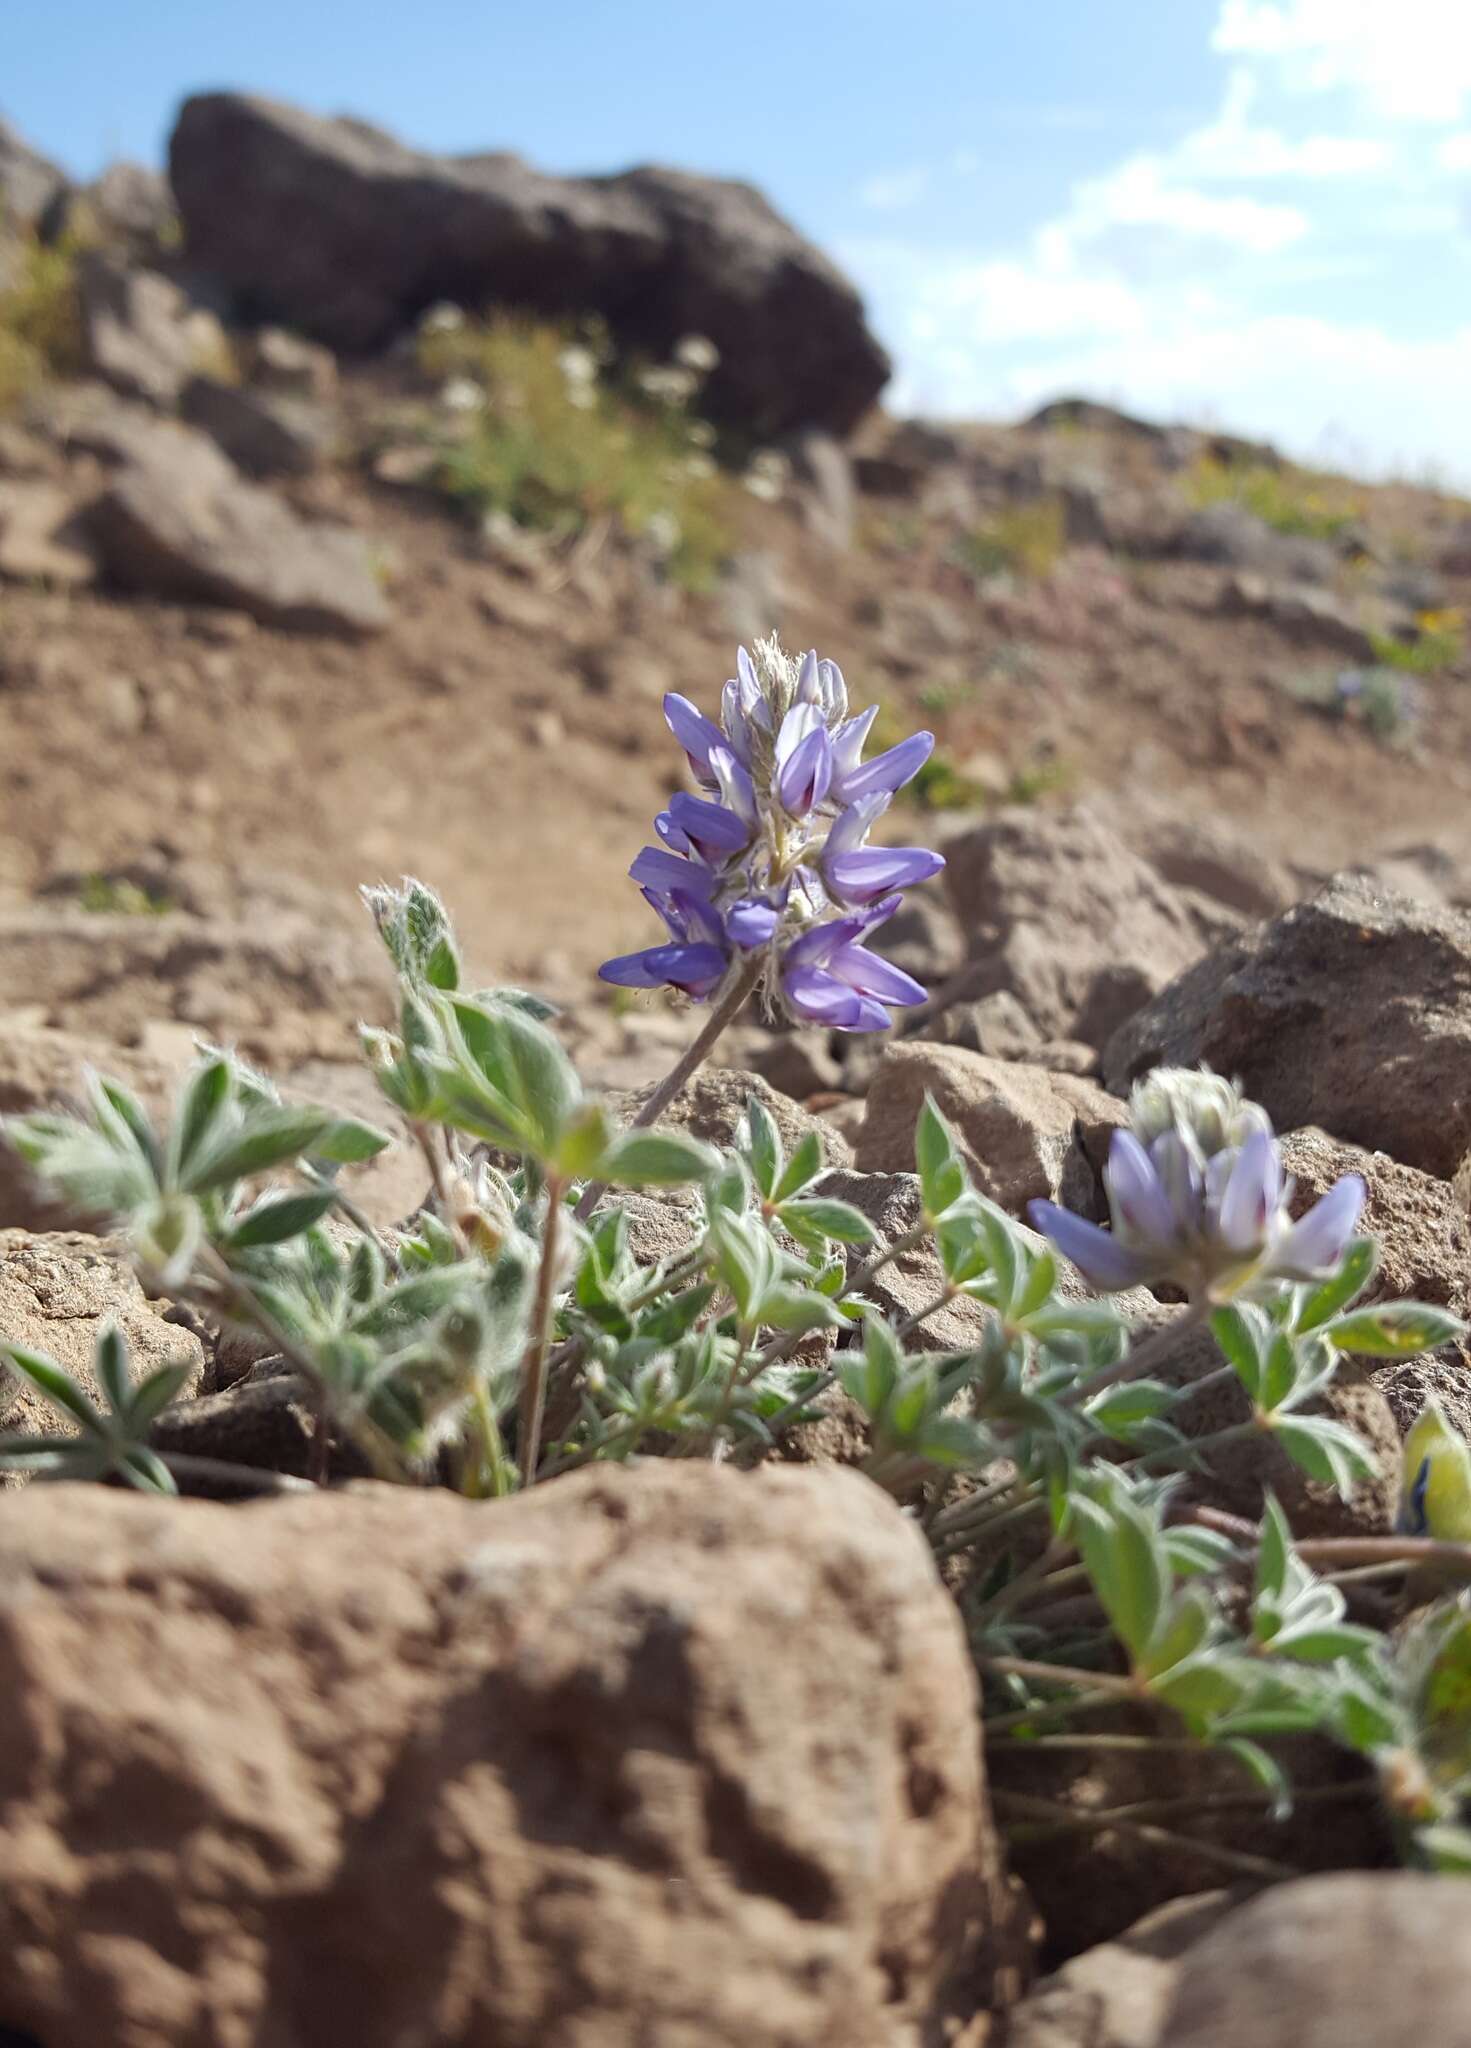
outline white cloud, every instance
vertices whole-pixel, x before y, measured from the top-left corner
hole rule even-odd
[[[1323,180],[1381,172],[1390,165],[1394,147],[1385,137],[1362,135],[1341,136],[1313,134],[1293,141],[1274,128],[1251,125],[1250,110],[1259,96],[1259,83],[1249,67],[1236,66],[1228,80],[1221,112],[1214,121],[1186,136],[1172,153],[1172,161],[1183,174],[1200,179],[1242,179],[1297,178]]]
[[[1259,253],[1270,252],[1295,241],[1307,231],[1308,219],[1297,207],[1240,196],[1211,193],[1189,184],[1174,182],[1168,159],[1142,154],[1129,159],[1105,176],[1080,183],[1074,190],[1071,211],[1058,226],[1074,247],[1119,228],[1167,228],[1186,238],[1222,242]]]
[[[1453,173],[1471,170],[1471,129],[1451,135],[1442,140],[1437,151],[1437,159],[1442,168]]]
[[[897,211],[917,204],[927,191],[931,175],[927,166],[916,166],[906,169],[873,175],[865,181],[859,190],[860,201],[866,207],[881,211]]]
[[[1445,124],[1457,120],[1471,99],[1471,7],[1463,0],[1223,0],[1211,43],[1218,52],[1265,61],[1287,89],[1313,93],[1349,91],[1391,119]]]

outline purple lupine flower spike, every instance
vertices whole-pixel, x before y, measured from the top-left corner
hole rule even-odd
[[[891,1009],[923,1001],[923,987],[863,943],[899,902],[898,891],[938,873],[941,857],[924,848],[869,846],[868,837],[895,792],[922,765],[933,743],[927,734],[902,743],[865,767],[861,756],[877,710],[850,717],[847,685],[839,666],[811,651],[794,662],[771,640],[737,652],[736,672],[723,687],[719,725],[677,692],[665,697],[665,717],[688,758],[701,794],[678,793],[654,821],[657,843],[643,848],[629,870],[669,929],[669,943],[607,962],[604,978],[630,986],[655,986],[662,979],[702,1000],[717,993],[742,958],[757,961],[768,1001],[796,1015],[842,1030],[885,1029]]]
[[[1193,1302],[1212,1304],[1289,1281],[1321,1279],[1336,1269],[1353,1238],[1366,1191],[1358,1175],[1343,1176],[1299,1222],[1292,1222],[1279,1147],[1266,1114],[1229,1083],[1207,1072],[1161,1069],[1139,1084],[1131,1100],[1131,1130],[1115,1133],[1104,1175],[1113,1227],[1110,1233],[1049,1203],[1032,1204],[1036,1226],[1103,1292],[1161,1280],[1183,1289]]]

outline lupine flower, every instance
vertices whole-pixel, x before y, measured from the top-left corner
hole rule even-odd
[[[1208,1072],[1162,1068],[1135,1087],[1131,1101],[1131,1127],[1114,1133],[1104,1177],[1112,1223],[1111,1233],[1047,1201],[1029,1205],[1031,1220],[1095,1287],[1106,1293],[1163,1280],[1179,1285],[1194,1299],[1225,1301],[1265,1281],[1316,1280],[1335,1270],[1354,1235],[1366,1192],[1360,1176],[1346,1174],[1296,1223],[1288,1211],[1293,1186],[1284,1176],[1280,1151],[1267,1114],[1231,1084]]]
[[[1399,1526],[1405,1533],[1448,1541],[1471,1542],[1471,1444],[1452,1426],[1436,1397],[1430,1396],[1403,1444],[1402,1496]]]
[[[742,960],[763,953],[761,981],[768,1003],[790,1015],[844,1030],[882,1030],[890,1008],[923,1002],[924,988],[869,950],[862,940],[894,912],[903,889],[933,876],[945,865],[939,855],[920,847],[869,847],[868,836],[898,790],[924,765],[934,736],[920,732],[865,764],[862,752],[877,709],[849,717],[847,688],[839,666],[810,652],[798,664],[772,640],[738,651],[735,676],[725,684],[718,724],[680,694],[665,697],[665,716],[701,792],[676,794],[654,821],[659,843],[642,849],[629,871],[668,928],[671,942],[607,962],[601,978],[626,986],[674,985],[702,1001],[715,994]]]

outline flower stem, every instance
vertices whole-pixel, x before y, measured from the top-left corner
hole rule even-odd
[[[651,1127],[709,1056],[722,1034],[741,1012],[756,988],[764,964],[759,956],[749,960],[732,979],[701,1030],[662,1081],[655,1086],[629,1127],[637,1129]],[[578,1221],[585,1222],[591,1217],[608,1185],[596,1181],[583,1192],[574,1212]]]
[[[530,1487],[535,1481],[545,1409],[548,1349],[552,1326],[560,1243],[562,1202],[565,1183],[549,1173],[546,1186],[547,1208],[536,1289],[531,1341],[523,1365],[519,1415],[520,1462],[523,1487]]]

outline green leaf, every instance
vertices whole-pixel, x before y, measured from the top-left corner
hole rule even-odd
[[[54,1408],[78,1422],[83,1429],[95,1435],[104,1436],[108,1433],[103,1418],[74,1379],[55,1361],[48,1356],[14,1344],[0,1344],[0,1354],[16,1373],[28,1381]]]
[[[1345,1499],[1358,1479],[1372,1476],[1375,1468],[1365,1446],[1351,1430],[1329,1418],[1308,1417],[1276,1418],[1272,1431],[1284,1451],[1309,1477],[1333,1485]]]
[[[635,1187],[684,1184],[706,1180],[719,1166],[719,1156],[712,1148],[682,1130],[629,1130],[614,1138],[604,1154],[598,1173],[616,1186]]]
[[[1166,1528],[1163,1533],[1166,1554],[1172,1571],[1177,1578],[1214,1574],[1233,1564],[1237,1555],[1236,1547],[1230,1538],[1216,1531],[1183,1525]]]
[[[603,1158],[611,1137],[607,1114],[600,1104],[590,1103],[576,1114],[564,1131],[558,1146],[555,1164],[559,1177],[569,1181],[580,1181],[603,1177]]]
[[[800,1139],[775,1186],[773,1200],[782,1203],[795,1196],[824,1170],[824,1160],[818,1133],[809,1129]]]
[[[1259,1398],[1264,1366],[1264,1325],[1257,1311],[1241,1306],[1228,1306],[1217,1310],[1210,1318],[1210,1328],[1215,1341],[1245,1389],[1254,1401]]]
[[[943,1469],[962,1470],[989,1462],[994,1455],[992,1440],[980,1425],[965,1417],[941,1413],[931,1417],[915,1436],[912,1446],[914,1454]]]
[[[1471,1875],[1471,1826],[1444,1820],[1423,1826],[1415,1831],[1413,1839],[1416,1850],[1427,1866],[1436,1873],[1450,1875]]]
[[[753,1319],[761,1326],[789,1333],[830,1326],[840,1319],[830,1299],[809,1289],[780,1283],[768,1290],[755,1306]]]
[[[676,1342],[693,1328],[714,1297],[715,1286],[707,1283],[694,1287],[672,1297],[643,1313],[638,1322],[638,1335],[664,1345]]]
[[[578,1105],[581,1091],[571,1064],[556,1038],[542,1025],[520,1010],[498,1005],[481,1005],[460,996],[440,997],[445,1016],[451,1021],[455,1050],[469,1066],[463,1073],[469,1101],[478,1098],[494,1125],[504,1119],[503,1145],[545,1162],[553,1156],[563,1128]]]
[[[1151,1681],[1150,1691],[1197,1728],[1230,1711],[1242,1697],[1242,1685],[1230,1667],[1213,1658],[1197,1658],[1162,1673]]]
[[[1175,1406],[1179,1398],[1179,1391],[1153,1379],[1142,1378],[1137,1380],[1117,1383],[1103,1391],[1084,1407],[1083,1413],[1094,1426],[1106,1434],[1127,1440],[1128,1434],[1140,1424],[1158,1418]]]
[[[147,1376],[131,1395],[127,1407],[127,1425],[132,1434],[142,1435],[182,1391],[193,1374],[194,1366],[186,1361],[162,1366]]]
[[[1240,1738],[1231,1738],[1221,1745],[1231,1752],[1260,1786],[1270,1795],[1270,1817],[1275,1821],[1285,1820],[1292,1812],[1292,1790],[1290,1780],[1279,1762],[1257,1744]]]
[[[1406,1358],[1436,1348],[1465,1334],[1466,1325],[1440,1308],[1415,1302],[1394,1302],[1360,1310],[1327,1324],[1322,1332],[1338,1350],[1379,1357]]]
[[[1356,1659],[1374,1653],[1383,1639],[1370,1628],[1344,1623],[1298,1630],[1286,1626],[1271,1640],[1272,1653],[1291,1657],[1295,1661],[1310,1663],[1328,1663],[1344,1658]]]
[[[291,1195],[258,1203],[224,1234],[221,1242],[232,1251],[282,1243],[299,1235],[320,1221],[335,1205],[335,1194],[326,1190]]]
[[[753,1094],[747,1102],[747,1150],[755,1183],[761,1195],[768,1200],[774,1195],[784,1162],[784,1151],[775,1122],[758,1097]]]
[[[116,1468],[129,1484],[141,1491],[176,1496],[178,1489],[172,1474],[162,1459],[149,1447],[140,1445],[132,1448],[123,1455]]]
[[[171,1178],[177,1182],[230,1104],[233,1094],[233,1070],[227,1058],[219,1057],[197,1066],[188,1078],[174,1118],[170,1145]]]
[[[1306,1333],[1321,1326],[1362,1293],[1378,1268],[1379,1254],[1376,1241],[1364,1236],[1352,1241],[1337,1272],[1307,1295],[1294,1321],[1298,1333]]]
[[[966,1177],[953,1134],[930,1094],[926,1094],[916,1127],[916,1162],[926,1214],[933,1219],[941,1218],[965,1192]]]
[[[182,1185],[193,1194],[223,1188],[296,1159],[311,1151],[335,1121],[330,1112],[296,1105],[262,1106],[253,1112],[246,1123],[199,1150],[182,1178]]]
[[[1190,1586],[1170,1602],[1141,1663],[1141,1668],[1148,1676],[1165,1672],[1195,1655],[1208,1642],[1215,1619],[1215,1604],[1202,1586]]]
[[[1052,1253],[1046,1250],[1030,1255],[1030,1264],[1011,1311],[1012,1320],[1019,1325],[1039,1311],[1051,1296],[1056,1284],[1058,1270],[1056,1260]]]
[[[312,1157],[336,1165],[352,1165],[364,1163],[376,1157],[392,1142],[387,1134],[366,1123],[350,1118],[339,1118],[334,1120],[312,1146]]]
[[[1390,1703],[1356,1686],[1342,1690],[1334,1701],[1334,1719],[1344,1742],[1359,1753],[1367,1755],[1395,1746],[1401,1741],[1403,1731]]]
[[[781,1204],[776,1212],[780,1220],[789,1227],[801,1226],[825,1239],[853,1245],[864,1245],[874,1242],[876,1234],[872,1225],[862,1211],[843,1201],[818,1197],[795,1199]],[[802,1234],[795,1227],[794,1234]]]
[[[771,1289],[776,1271],[776,1254],[766,1230],[746,1217],[736,1217],[718,1210],[710,1218],[709,1239],[717,1270],[734,1300],[740,1320],[754,1329],[757,1309]]]
[[[1286,1585],[1289,1562],[1293,1554],[1290,1528],[1285,1515],[1273,1493],[1268,1491],[1265,1497],[1259,1550],[1255,1578],[1256,1598],[1266,1594],[1279,1601]]]
[[[94,1350],[94,1373],[110,1408],[115,1416],[121,1417],[129,1405],[133,1392],[129,1367],[128,1347],[124,1335],[114,1322],[108,1321],[98,1333]]]
[[[1116,1634],[1136,1664],[1144,1655],[1161,1622],[1169,1592],[1170,1576],[1163,1544],[1144,1511],[1112,1484],[1104,1501],[1081,1495],[1073,1500],[1073,1533],[1089,1574]]]
[[[1298,1377],[1298,1361],[1293,1339],[1284,1331],[1278,1331],[1268,1343],[1259,1389],[1256,1398],[1258,1405],[1269,1413],[1277,1409],[1292,1392]]]
[[[932,1369],[927,1360],[903,1374],[891,1397],[882,1420],[884,1434],[907,1446],[936,1419],[936,1395]]]
[[[124,1133],[160,1185],[164,1176],[163,1151],[151,1122],[138,1099],[121,1084],[105,1076],[97,1076],[92,1097],[100,1115]]]

